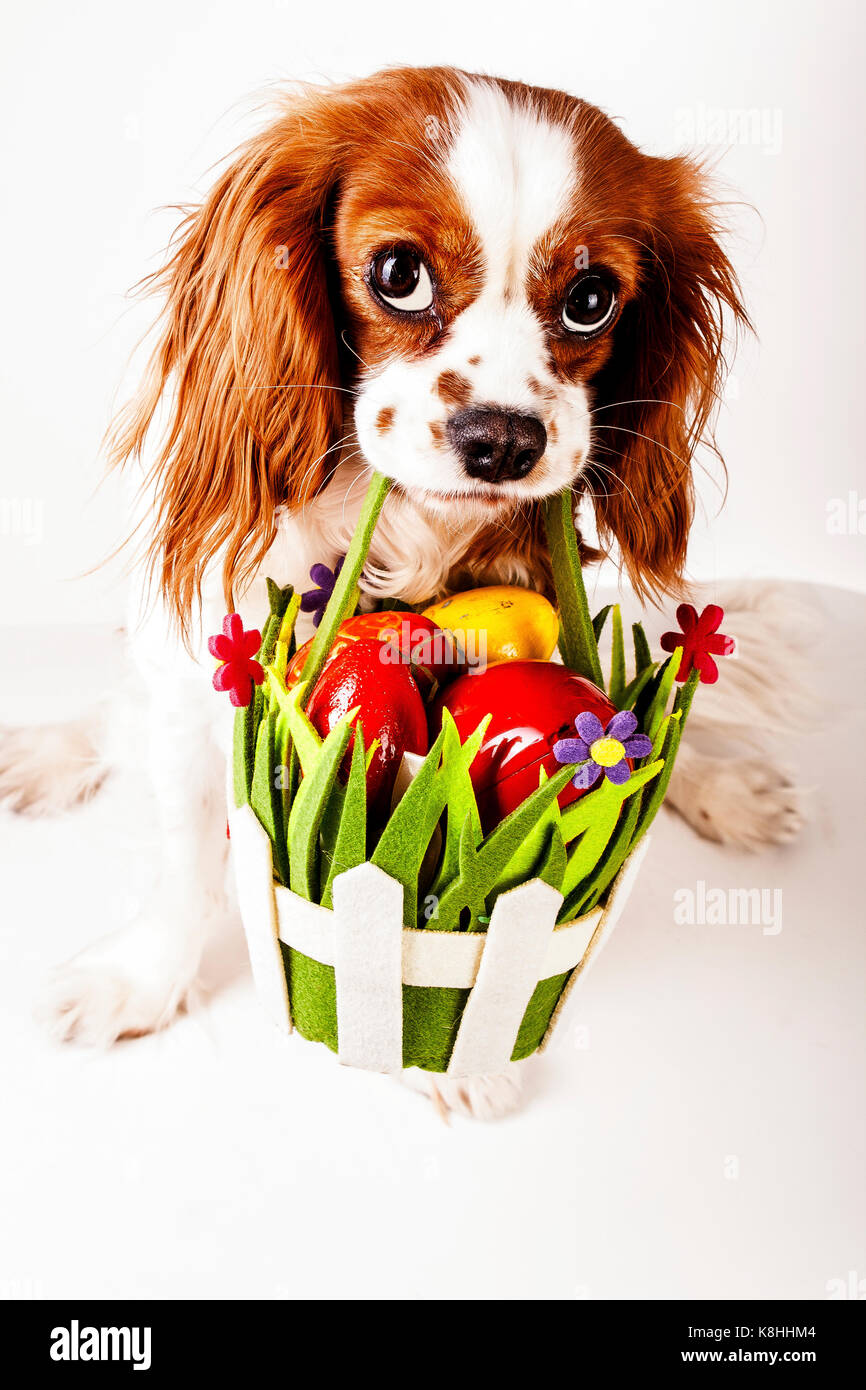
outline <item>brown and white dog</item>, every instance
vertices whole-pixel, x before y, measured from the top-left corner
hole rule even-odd
[[[204,201],[184,222],[156,286],[166,296],[160,336],[145,383],[112,435],[113,459],[143,469],[143,519],[148,543],[133,625],[133,653],[149,693],[150,768],[162,822],[162,890],[147,918],[94,944],[56,975],[48,1007],[61,1035],[99,1042],[163,1026],[194,985],[225,845],[220,719],[230,712],[211,694],[205,642],[229,605],[255,627],[266,608],[263,575],[304,587],[310,565],[344,553],[371,468],[394,479],[364,577],[366,593],[418,601],[475,582],[515,581],[550,590],[550,572],[540,522],[540,499],[567,487],[593,507],[601,543],[615,545],[638,596],[674,591],[682,574],[693,507],[690,459],[707,429],[722,381],[725,329],[747,323],[735,275],[721,244],[718,213],[700,168],[688,159],[643,155],[601,111],[569,95],[444,68],[394,70],[332,89],[308,89],[286,98],[273,123],[238,152]],[[799,825],[797,792],[763,759],[721,762],[686,748],[670,796],[680,811],[706,834],[756,844],[788,837]],[[22,809],[52,809],[93,791],[105,771],[90,729],[11,732],[0,748],[0,791]],[[764,723],[763,690],[745,651],[717,721]],[[438,1086],[446,1104],[492,1114],[513,1102],[513,1078]],[[754,619],[741,610],[727,625],[741,639]]]

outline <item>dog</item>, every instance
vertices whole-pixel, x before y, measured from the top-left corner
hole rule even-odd
[[[344,554],[373,468],[394,480],[363,576],[363,596],[419,602],[477,583],[511,582],[553,592],[540,509],[544,498],[569,487],[576,507],[593,507],[600,545],[615,549],[639,599],[673,593],[681,584],[693,508],[692,457],[708,433],[724,376],[726,332],[749,326],[735,272],[724,249],[722,215],[703,170],[689,158],[646,156],[599,109],[566,94],[448,68],[403,68],[328,89],[304,88],[284,96],[271,123],[234,154],[201,205],[187,214],[151,287],[165,299],[156,346],[141,388],[110,433],[109,456],[136,479],[136,534],[146,537],[134,587],[131,647],[139,684],[147,693],[148,760],[161,826],[162,870],[159,898],[142,919],[92,945],[56,974],[45,1007],[59,1036],[98,1044],[163,1027],[191,996],[210,922],[220,917],[225,842],[224,769],[229,703],[213,697],[205,643],[228,608],[256,627],[267,610],[264,576],[304,588],[310,566]],[[790,838],[802,822],[800,793],[766,757],[710,758],[687,742],[671,785],[669,801],[704,835],[754,846]],[[86,723],[52,729],[8,731],[0,744],[0,794],[21,811],[60,810],[93,794],[107,770],[102,730]],[[742,641],[730,683],[705,703],[712,727],[765,727],[793,656],[766,613],[773,596],[763,593],[761,675],[744,639],[759,631],[754,594],[739,593],[725,625]],[[519,1076],[457,1081],[418,1077],[439,1105],[483,1116],[502,1113],[516,1103]],[[586,562],[599,554],[580,540]]]

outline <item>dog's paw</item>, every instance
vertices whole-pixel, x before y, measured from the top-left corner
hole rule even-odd
[[[703,758],[699,769],[679,790],[674,802],[676,808],[698,833],[717,842],[752,850],[790,842],[800,833],[805,823],[802,790],[778,767],[760,758],[730,760]]]
[[[489,1121],[502,1118],[520,1108],[522,1096],[521,1076],[516,1067],[510,1067],[508,1071],[497,1075],[484,1075],[462,1078],[452,1078],[445,1075],[419,1072],[416,1083],[429,1097],[440,1116],[447,1121],[452,1113],[480,1120]]]
[[[97,1048],[106,1048],[119,1039],[153,1033],[167,1026],[179,1011],[190,1006],[196,997],[195,972],[198,957],[185,959],[167,942],[163,931],[144,920],[95,943],[52,973],[35,1008],[36,1016],[57,1041],[71,1041]]]
[[[4,729],[0,730],[0,800],[17,812],[33,816],[62,812],[94,795],[106,776],[107,768],[99,757],[86,725],[77,723]]]

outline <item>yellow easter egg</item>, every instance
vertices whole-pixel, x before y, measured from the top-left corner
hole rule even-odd
[[[559,622],[556,610],[544,596],[534,591],[517,586],[496,585],[460,593],[433,604],[423,614],[441,627],[453,632],[465,651],[469,665],[490,664],[520,660],[550,660],[558,640]]]

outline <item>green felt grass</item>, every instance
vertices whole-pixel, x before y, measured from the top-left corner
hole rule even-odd
[[[233,727],[233,788],[235,805],[239,807],[249,802],[253,778],[257,729],[255,698],[249,706],[236,709]]]
[[[367,490],[361,512],[340,572],[318,627],[302,671],[306,701],[322,670],[342,621],[354,613],[359,597],[358,583],[370,545],[375,526],[391,484],[390,480],[374,472]]]
[[[664,720],[670,695],[682,655],[682,649],[678,647],[667,661],[663,663],[652,682],[646,688],[646,692],[651,694],[650,706],[641,718],[641,727],[653,741]]]
[[[390,817],[371,857],[371,862],[403,886],[404,925],[412,927],[416,925],[418,878],[426,848],[444,808],[444,801],[436,796],[440,758],[447,734],[443,728]]]
[[[560,892],[567,865],[566,849],[561,829],[561,823],[558,821],[551,824],[543,857],[535,871],[536,876],[543,882]]]
[[[291,810],[288,829],[290,882],[292,890],[311,901],[318,901],[319,879],[319,832],[331,792],[351,734],[350,719],[356,711],[352,711],[338,722],[329,733],[322,747],[320,756],[314,768],[302,781]]]
[[[334,877],[366,861],[366,802],[365,759],[362,723],[356,725],[349,777],[345,789],[335,782],[322,824],[322,846],[323,866],[326,870],[320,903],[327,908],[333,908],[332,890]],[[337,801],[336,829],[331,831],[327,816],[333,801]]]
[[[488,898],[490,911],[499,895],[536,877],[540,877],[559,891],[566,868],[566,854],[560,828],[562,812],[555,798],[543,811],[535,825],[526,835],[500,875]],[[550,780],[543,766],[540,771],[540,785]]]
[[[623,628],[620,605],[616,603],[613,607],[612,632],[611,670],[608,692],[609,698],[618,711],[623,707],[626,684],[626,670]]]
[[[593,869],[573,892],[571,901],[575,915],[581,915],[596,906],[618,872],[631,848],[635,831],[640,816],[642,800],[640,795],[630,799],[626,813],[620,817],[613,835]]]
[[[306,689],[305,682],[299,682],[291,691],[287,691],[283,678],[270,667],[266,674],[266,686],[272,707],[278,711],[278,727],[281,737],[292,736],[294,750],[299,760],[299,770],[306,775],[315,767],[322,747],[322,739],[309,720],[302,707]]]
[[[277,717],[270,713],[261,723],[258,730],[252,785],[250,793],[250,804],[259,821],[267,831],[272,845],[275,874],[281,883],[288,884],[290,880],[290,870],[283,816],[283,804],[282,791],[278,784],[275,770],[278,765],[276,742]]]
[[[489,900],[498,889],[511,861],[546,810],[572,778],[573,768],[563,767],[542,784],[499,824],[476,849],[469,819],[465,822],[459,850],[459,870],[455,879],[444,889],[439,900],[437,917],[429,922],[427,926],[440,930],[458,930],[462,925],[477,931],[481,918],[488,916]]]
[[[597,644],[600,639],[603,630],[608,616],[612,610],[613,605],[609,604],[601,609],[592,619],[592,627]]]
[[[263,666],[268,665],[273,659],[277,643],[282,637],[284,644],[288,644],[300,604],[300,595],[296,595],[291,585],[280,588],[268,577],[266,581],[270,611],[263,630],[261,644],[258,654],[258,659]]]
[[[635,661],[635,671],[639,674],[647,667],[655,665],[643,625],[639,622],[634,622],[632,626],[633,642]]]
[[[403,984],[403,1065],[440,1073],[446,1071],[463,1012],[471,990],[458,988],[413,986]],[[333,967],[324,965],[281,943],[294,1024],[298,1032],[308,1040],[322,1043],[332,1051],[338,1051],[335,975]],[[512,1060],[521,1060],[537,1050],[547,1030],[553,1011],[571,972],[567,972],[542,981],[537,986],[527,1007],[512,1054]]]
[[[445,820],[441,858],[435,877],[428,890],[437,899],[459,871],[459,848],[468,819],[473,844],[477,845],[484,838],[474,790],[468,770],[480,746],[490,718],[486,717],[462,747],[453,718],[446,709],[443,713],[443,736],[440,796],[444,804]]]
[[[560,615],[559,649],[565,666],[594,682],[599,688],[604,689],[604,680],[598,654],[597,642],[588,608],[573,514],[574,496],[570,488],[547,500],[544,505],[544,518],[550,556],[555,576]]]
[[[635,795],[662,770],[662,762],[657,760],[634,771],[627,782],[617,785],[605,778],[590,795],[570,805],[562,815],[561,823],[563,836],[570,847],[567,867],[562,886],[562,892],[568,896],[597,863],[614,829],[622,803]]]
[[[572,972],[569,971],[539,982],[531,998],[521,1024],[512,1054],[512,1060],[516,1061],[528,1057],[539,1047],[548,1028],[553,1011]]]
[[[642,692],[649,684],[656,670],[656,664],[652,663],[640,670],[631,682],[625,687],[620,705],[622,710],[633,709]]]

